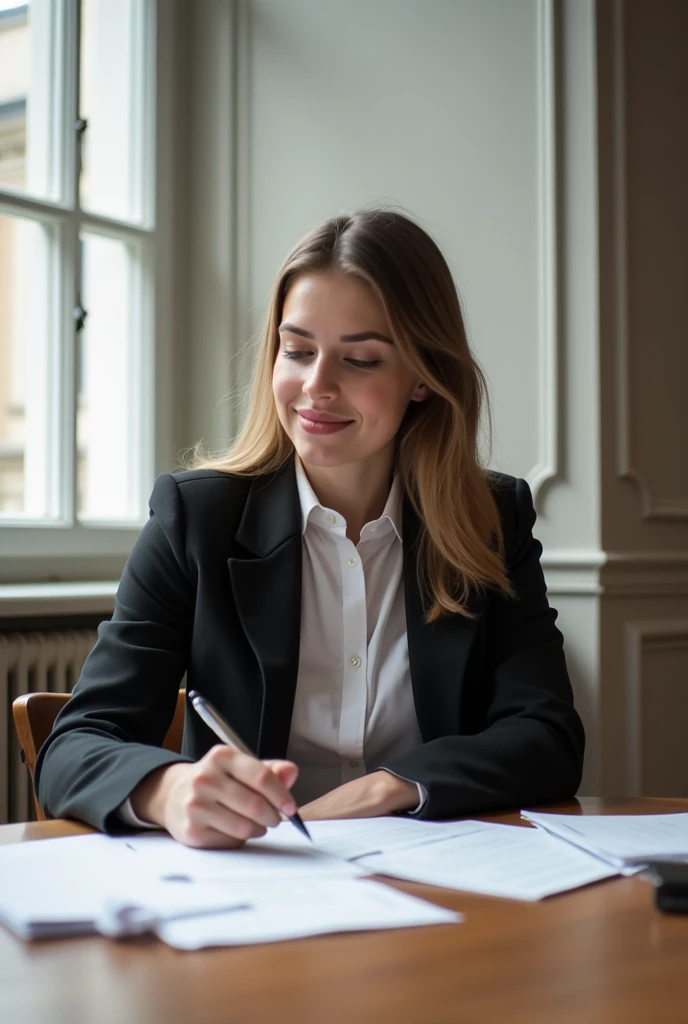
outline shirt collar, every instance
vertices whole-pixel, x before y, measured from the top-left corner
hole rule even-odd
[[[302,535],[306,532],[309,522],[332,531],[346,530],[346,520],[334,510],[321,505],[310,484],[300,459],[296,455],[295,462],[296,482],[301,511]],[[395,475],[383,512],[379,519],[365,524],[361,532],[361,540],[376,539],[391,530],[395,532],[399,540],[402,541],[402,490],[398,475]]]

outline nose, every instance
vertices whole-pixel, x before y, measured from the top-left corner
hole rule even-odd
[[[312,399],[335,398],[339,389],[334,368],[328,360],[321,357],[315,360],[308,369],[301,390]]]

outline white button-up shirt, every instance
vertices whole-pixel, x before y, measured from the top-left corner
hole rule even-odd
[[[359,778],[382,761],[402,754],[422,743],[413,699],[409,666],[403,581],[402,496],[400,482],[395,478],[381,517],[363,526],[357,546],[346,535],[346,520],[335,511],[321,506],[297,457],[296,478],[302,517],[302,584],[300,658],[287,757],[299,766],[299,776],[292,791],[299,806],[353,779]],[[426,794],[418,787],[421,806]]]
[[[414,705],[409,666],[403,581],[402,500],[401,485],[396,477],[381,517],[363,526],[357,546],[346,535],[346,520],[334,510],[321,506],[297,456],[296,477],[302,520],[302,603],[299,666],[287,754],[299,767],[299,775],[292,791],[299,806],[365,774],[381,762],[407,752],[422,743]],[[119,808],[120,817],[131,826],[145,827],[149,824],[135,815],[129,798]],[[419,813],[426,799],[425,791],[418,783],[419,803],[412,813]]]

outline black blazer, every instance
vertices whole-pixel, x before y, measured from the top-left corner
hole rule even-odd
[[[166,763],[200,758],[217,740],[192,709],[186,715],[182,756],[159,748],[174,713],[177,691],[185,671],[187,689],[196,689],[214,703],[248,744],[264,759],[286,756],[299,660],[302,556],[301,518],[293,460],[269,477],[241,478],[206,469],[158,477],[150,501],[151,515],[136,542],[121,578],[112,621],[104,622],[75,689],[38,756],[35,779],[40,803],[49,816],[78,818],[104,830],[126,830],[114,812],[147,773]],[[384,764],[398,774],[422,784],[429,794],[420,818],[456,816],[554,801],[573,796],[580,783],[584,745],[583,728],[574,707],[555,610],[549,608],[539,558],[542,546],[531,536],[535,515],[527,483],[494,473],[491,478],[503,525],[508,570],[516,600],[490,590],[473,601],[474,620],[456,614],[425,625],[416,577],[415,548],[419,522],[405,499],[403,517],[404,584],[411,680],[422,745]]]

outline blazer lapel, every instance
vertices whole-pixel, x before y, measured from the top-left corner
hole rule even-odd
[[[477,620],[458,615],[450,615],[427,625],[417,575],[417,550],[420,530],[419,521],[407,497],[404,503],[403,533],[405,601],[410,672],[416,712],[421,735],[425,742],[458,730],[462,682],[468,657],[477,627]],[[472,610],[479,616],[482,609],[482,601],[476,601]]]
[[[301,607],[302,548],[300,508],[292,458],[286,466],[270,476],[258,477],[252,484],[235,540],[246,557],[232,557],[227,562],[238,614],[259,666],[263,687],[263,700],[257,754],[262,758],[284,757],[287,749],[298,672]]]

